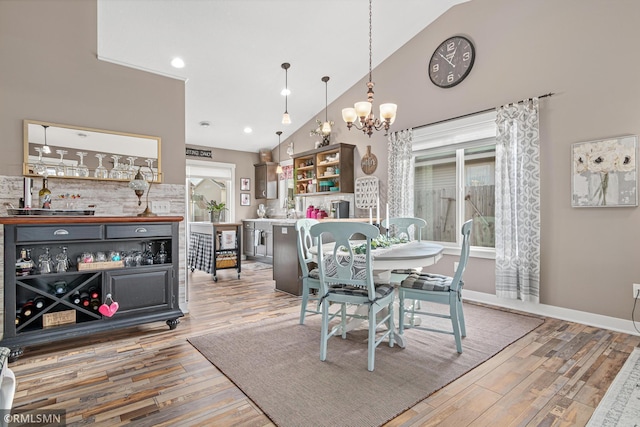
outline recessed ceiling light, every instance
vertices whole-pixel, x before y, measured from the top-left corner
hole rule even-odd
[[[282,96],[287,96],[291,94],[291,91],[288,89],[286,88],[282,90],[281,93]]]
[[[183,68],[185,65],[184,61],[181,58],[177,57],[173,59],[172,58],[171,64],[173,67],[178,68]]]
[[[247,127],[244,128],[244,133],[248,134],[252,133],[252,128],[247,126]]]
[[[199,122],[199,124],[201,127],[208,127],[212,124],[208,121],[203,121]]]

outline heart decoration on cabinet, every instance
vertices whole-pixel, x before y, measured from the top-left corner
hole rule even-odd
[[[105,301],[99,308],[98,310],[102,315],[107,317],[111,317],[116,313],[119,308],[119,306],[118,302],[113,301],[111,294],[107,294]],[[110,301],[110,305],[106,303]]]

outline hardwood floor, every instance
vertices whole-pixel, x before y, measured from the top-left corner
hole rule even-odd
[[[241,280],[236,280],[234,270],[219,271],[219,281],[215,284],[206,273],[191,273],[190,312],[173,332],[162,322],[97,335],[65,342],[28,348],[20,359],[10,365],[18,380],[14,409],[66,409],[68,426],[84,424],[154,426],[264,426],[273,424],[248,398],[187,342],[187,338],[234,325],[298,312],[298,298],[274,291],[271,270],[243,271]],[[544,324],[491,359],[392,420],[386,426],[584,426],[609,385],[634,347],[640,345],[640,337],[628,335],[555,319],[546,319]]]

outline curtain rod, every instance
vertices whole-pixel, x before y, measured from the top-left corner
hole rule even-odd
[[[412,129],[419,129],[425,127],[443,123],[454,120],[461,119],[467,117],[489,112],[491,111],[495,111],[497,107],[489,108],[471,113],[466,114],[455,117],[442,120],[419,126]],[[553,96],[555,93],[548,93],[536,97],[539,99]],[[519,104],[532,99],[533,98],[527,98],[512,104]]]

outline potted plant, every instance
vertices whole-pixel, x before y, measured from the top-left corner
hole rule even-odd
[[[210,213],[211,217],[211,221],[215,223],[220,222],[221,217],[221,213],[225,210],[225,203],[223,202],[209,201],[207,205],[207,209]]]

